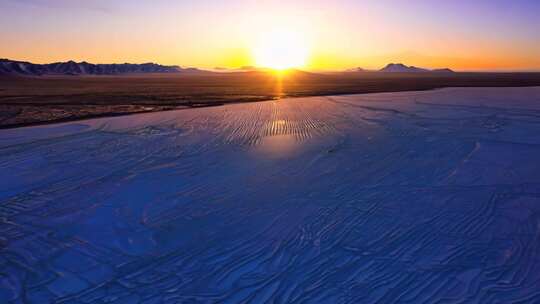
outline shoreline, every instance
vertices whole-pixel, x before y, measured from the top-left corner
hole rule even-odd
[[[273,100],[331,96],[356,95],[387,93],[412,92],[421,92],[453,88],[508,88],[539,87],[540,85],[525,85],[503,86],[492,85],[494,86],[436,86],[431,88],[417,89],[400,89],[374,90],[363,92],[358,92],[354,91],[348,92],[330,92],[310,94],[293,94],[287,95],[277,98],[268,98],[257,100],[236,100],[213,102],[197,102],[178,104],[173,103],[165,104],[127,104],[109,105],[112,106],[118,106],[131,107],[135,106],[154,107],[154,108],[146,110],[119,112],[113,112],[64,117],[56,119],[16,123],[2,125],[0,121],[0,130],[5,130],[49,125],[80,121],[93,119],[124,116],[181,110],[185,110],[208,107],[217,107],[232,104],[237,104],[257,102],[264,102]],[[6,105],[16,107],[33,106],[40,107],[55,106],[59,107],[63,106],[94,107],[105,106],[100,104],[79,104],[75,105],[62,103],[58,104],[50,104],[28,103],[26,104],[12,104]]]

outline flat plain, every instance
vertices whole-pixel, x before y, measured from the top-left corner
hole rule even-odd
[[[540,86],[540,73],[391,73],[369,72],[328,73],[324,74],[291,71],[282,75],[266,72],[254,71],[248,72],[189,74],[139,74],[119,76],[53,76],[31,77],[0,77],[0,128],[10,128],[30,125],[136,113],[161,111],[175,109],[269,100],[287,97],[297,97],[381,92],[414,91],[448,87],[491,87]]]

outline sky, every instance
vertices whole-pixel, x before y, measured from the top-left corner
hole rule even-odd
[[[338,70],[359,67],[370,69],[380,68],[391,61],[429,68],[448,67],[457,70],[540,70],[540,0],[458,0],[450,1],[428,0],[303,0],[296,1],[256,0],[114,0],[0,0],[0,57],[41,63],[71,60],[98,63],[148,62],[189,67],[212,68],[233,68],[256,65],[253,53],[257,42],[276,29],[291,32],[302,40],[309,52],[304,68],[314,70]]]

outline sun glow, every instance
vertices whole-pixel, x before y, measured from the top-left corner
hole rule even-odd
[[[308,44],[303,36],[291,30],[283,29],[269,31],[260,36],[256,44],[253,49],[253,55],[255,63],[258,67],[268,68],[280,71],[293,68],[299,68],[304,67],[307,63],[309,55],[309,49]]]

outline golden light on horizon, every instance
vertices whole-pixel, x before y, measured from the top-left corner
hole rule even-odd
[[[252,51],[255,64],[258,67],[269,68],[274,70],[281,71],[293,68],[301,68],[307,65],[309,57],[309,46],[305,38],[301,34],[289,29],[277,29],[262,33],[258,38],[258,40],[254,46]]]

